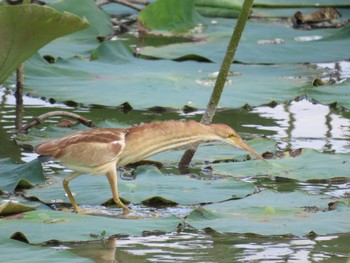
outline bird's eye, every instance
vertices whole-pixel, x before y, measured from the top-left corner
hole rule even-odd
[[[229,133],[228,138],[236,137],[234,133]]]

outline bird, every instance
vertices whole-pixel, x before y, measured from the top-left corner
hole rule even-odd
[[[128,128],[94,128],[74,133],[61,138],[42,143],[35,147],[34,151],[41,156],[48,156],[59,161],[63,165],[73,171],[63,181],[63,187],[72,205],[74,212],[79,213],[84,213],[78,205],[69,187],[69,182],[75,178],[83,174],[98,175],[106,175],[109,183],[115,204],[126,214],[131,211],[119,198],[117,182],[117,168],[143,160],[158,153],[169,150],[184,147],[196,143],[217,141],[221,141],[243,149],[254,155],[257,159],[264,160],[264,158],[243,141],[237,132],[229,126],[225,124],[204,124],[192,120],[188,121],[180,121],[171,120],[160,122],[152,122],[137,126],[133,126]]]

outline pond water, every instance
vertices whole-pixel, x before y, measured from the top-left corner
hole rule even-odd
[[[138,237],[121,239],[111,239],[104,242],[71,246],[72,251],[77,254],[83,256],[87,256],[86,252],[93,248],[98,248],[99,253],[94,253],[89,257],[98,262],[130,262],[243,262],[346,262],[349,255],[350,235],[318,237],[314,238],[305,238],[286,236],[231,235],[212,234],[212,235],[201,232],[192,233],[188,232],[186,233],[175,233],[159,236]]]
[[[178,227],[178,231],[173,233],[145,233],[142,237],[124,236],[115,236],[103,241],[89,242],[62,243],[54,249],[66,249],[77,255],[96,262],[241,262],[350,262],[350,232],[339,235],[310,235],[306,237],[299,237],[287,235],[281,236],[268,236],[249,234],[220,234],[210,229],[196,230],[187,225]],[[350,153],[350,115],[348,111],[335,110],[328,106],[314,103],[304,99],[283,104],[257,107],[249,110],[241,108],[237,109],[220,109],[215,118],[215,122],[224,122],[229,124],[246,138],[264,136],[275,139],[281,149],[311,148],[328,152]],[[62,104],[52,104],[37,98],[24,97],[25,109],[25,121],[46,112],[56,110],[65,110],[79,114],[95,121],[117,121],[122,127],[131,125],[136,123],[170,119],[200,119],[202,111],[186,112],[182,110],[166,109],[155,109],[133,110],[126,113],[119,109],[113,108],[92,107],[77,105],[73,107]],[[14,160],[27,162],[36,158],[31,149],[17,146],[13,139],[13,135],[15,115],[15,102],[13,93],[2,88],[0,92],[0,158],[9,157]],[[281,182],[268,178],[254,179],[256,186],[284,191],[300,189],[313,193],[324,193],[334,196],[343,196],[350,193],[350,186],[349,181],[345,180],[330,182]],[[46,121],[54,123],[58,122],[58,117]],[[179,210],[170,212],[180,215],[183,211]]]
[[[244,137],[261,136],[263,135],[276,140],[280,147],[284,149],[289,148],[293,149],[300,148],[311,148],[323,151],[341,152],[346,153],[350,151],[350,145],[349,141],[350,131],[350,113],[347,111],[337,111],[326,105],[318,104],[305,99],[297,101],[292,101],[288,103],[269,106],[262,106],[247,110],[242,108],[234,109],[220,109],[215,117],[215,122],[224,122],[231,126]],[[186,113],[182,110],[169,109],[163,108],[158,109],[154,108],[142,110],[132,110],[126,114],[122,110],[109,107],[104,108],[100,107],[95,108],[87,106],[71,107],[64,104],[52,104],[37,98],[28,97],[24,97],[25,111],[24,120],[27,121],[34,117],[49,111],[60,110],[64,110],[79,114],[94,121],[103,120],[111,120],[120,122],[120,126],[128,126],[139,123],[172,119],[191,119],[200,120],[203,111],[195,111]],[[0,89],[1,121],[1,134],[11,138],[11,133],[15,128],[14,124],[15,118],[15,99],[12,93],[4,89]],[[9,155],[17,160],[27,156],[26,152],[19,153],[14,148],[9,152],[0,153],[4,156]],[[58,118],[46,120],[48,122],[58,122]],[[13,150],[17,154],[12,154]]]

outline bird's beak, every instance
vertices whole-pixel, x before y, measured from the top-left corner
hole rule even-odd
[[[229,138],[228,141],[229,144],[236,146],[243,149],[247,151],[255,156],[256,156],[256,158],[261,160],[266,161],[264,158],[253,149],[240,138],[238,137],[239,138],[235,137],[237,138]]]

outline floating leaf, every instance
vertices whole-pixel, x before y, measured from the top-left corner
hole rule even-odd
[[[215,73],[218,69],[214,63],[200,63],[192,61],[180,62],[160,60],[154,62],[133,57],[128,48],[120,41],[106,41],[93,52],[95,59],[89,62],[76,58],[68,60],[60,59],[54,64],[50,64],[38,57],[34,57],[26,63],[26,89],[34,96],[43,96],[60,101],[73,100],[80,103],[113,106],[120,105],[125,102],[136,108],[148,108],[158,106],[181,108],[185,105],[189,105],[199,108],[205,108],[213,86],[215,82]],[[233,65],[231,69],[239,75],[233,74],[229,78],[220,103],[221,107],[233,108],[247,104],[252,105],[258,105],[269,102],[273,99],[277,101],[284,101],[303,92],[308,79],[318,72],[303,65],[264,66],[260,65]],[[47,83],[50,83],[50,89],[47,88]]]
[[[8,215],[21,213],[33,210],[35,210],[36,207],[24,205],[20,203],[11,201],[8,201],[0,203],[0,216],[4,216]]]
[[[313,231],[317,234],[330,234],[346,232],[349,227],[350,205],[339,209],[328,211],[328,203],[332,201],[332,197],[313,195],[308,195],[304,193],[296,191],[291,193],[280,193],[266,190],[243,199],[204,206],[204,212],[193,211],[187,218],[186,222],[192,226],[201,229],[209,227],[218,232],[233,233],[252,233],[265,235],[272,235],[291,234],[301,236]],[[320,208],[315,212],[304,208],[309,206]],[[209,214],[213,215],[208,217]]]
[[[90,233],[98,233],[99,236],[104,230],[105,236],[110,236],[115,234],[126,233],[130,235],[139,235],[146,230],[150,231],[159,230],[168,232],[175,231],[177,226],[182,220],[172,216],[156,218],[139,218],[139,220],[111,218],[100,216],[93,216],[81,215],[69,212],[60,212],[48,210],[36,210],[24,214],[24,217],[13,220],[8,220],[0,219],[0,238],[8,237],[15,232],[23,232],[31,243],[37,243],[55,239],[63,241],[86,240],[96,240]]]
[[[232,179],[210,180],[200,180],[179,175],[163,175],[160,171],[153,167],[139,167],[134,173],[137,175],[135,180],[119,180],[118,183],[119,194],[124,198],[134,204],[139,204],[148,199],[158,196],[181,205],[193,205],[201,203],[216,202],[229,199],[233,197],[244,197],[254,192],[254,188],[252,184],[238,181]],[[70,182],[70,188],[76,195],[76,201],[82,205],[100,205],[112,197],[107,179],[103,176],[95,176],[83,175]],[[62,177],[50,177],[50,183],[40,188],[28,189],[25,196],[34,196],[45,202],[49,203],[53,200],[62,200],[69,201],[65,194],[62,184]]]
[[[17,164],[13,163],[10,159],[0,159],[0,189],[6,191],[13,191],[16,187],[20,187],[25,188],[31,187],[35,184],[39,183],[43,183],[45,180],[41,164],[38,160],[34,160],[30,162],[23,164]]]
[[[91,26],[84,30],[58,39],[47,45],[38,52],[43,55],[48,55],[57,58],[57,57],[68,58],[76,56],[89,56],[91,51],[97,47],[100,43],[97,38],[111,35],[114,32],[111,21],[110,16],[97,7],[96,2],[92,0],[64,0],[53,2],[50,6],[60,12],[67,11],[87,20]]]
[[[320,29],[316,31],[309,31],[296,30],[283,24],[248,22],[235,56],[235,60],[243,63],[256,64],[275,64],[314,63],[344,60],[349,40],[349,34],[345,34],[350,26],[338,29]],[[206,39],[195,43],[179,43],[157,47],[145,47],[140,51],[144,55],[158,58],[177,59],[190,55],[194,55],[205,58],[211,61],[218,63],[223,59],[230,36],[234,26],[234,21],[227,19],[217,19],[217,24],[213,25],[208,19],[205,19],[206,29],[203,33],[208,35]],[[297,41],[297,37],[315,35],[319,36],[319,40],[309,41]],[[262,45],[258,42],[264,40],[270,41],[277,39],[283,40],[283,43],[275,45]],[[337,48],[328,53],[323,55],[322,51],[336,46]]]
[[[336,153],[338,154],[324,153],[310,149],[303,149],[302,154],[296,157],[287,157],[275,160],[268,160],[267,162],[227,163],[218,164],[213,167],[215,173],[216,173],[234,176],[251,176],[252,174],[259,175],[265,175],[282,177],[301,181],[316,180],[326,180],[339,177],[350,177],[349,170],[350,172],[350,156],[347,154]]]
[[[64,262],[81,263],[85,263],[91,262],[91,260],[82,258],[75,255],[66,249],[59,249],[45,248],[37,246],[31,245],[18,241],[7,238],[0,237],[0,248],[1,260],[4,262],[19,262],[24,261],[28,263],[47,262]]]
[[[139,19],[141,22],[143,27],[147,29],[156,30],[163,30],[172,32],[177,33],[181,33],[185,32],[196,25],[202,20],[200,16],[195,9],[194,0],[159,0],[155,2],[150,4],[141,11],[139,15]]]
[[[325,7],[332,6],[337,6],[337,5],[341,6],[345,6],[349,5],[348,1],[346,0],[333,0],[331,3],[327,0],[320,0],[316,2],[311,1],[297,0],[257,0],[255,1],[254,2],[254,6],[277,7],[294,7],[292,8],[301,7],[312,7],[327,6]]]
[[[195,0],[196,9],[200,14],[204,16],[215,17],[238,17],[239,14],[241,10],[243,1],[239,0]]]

